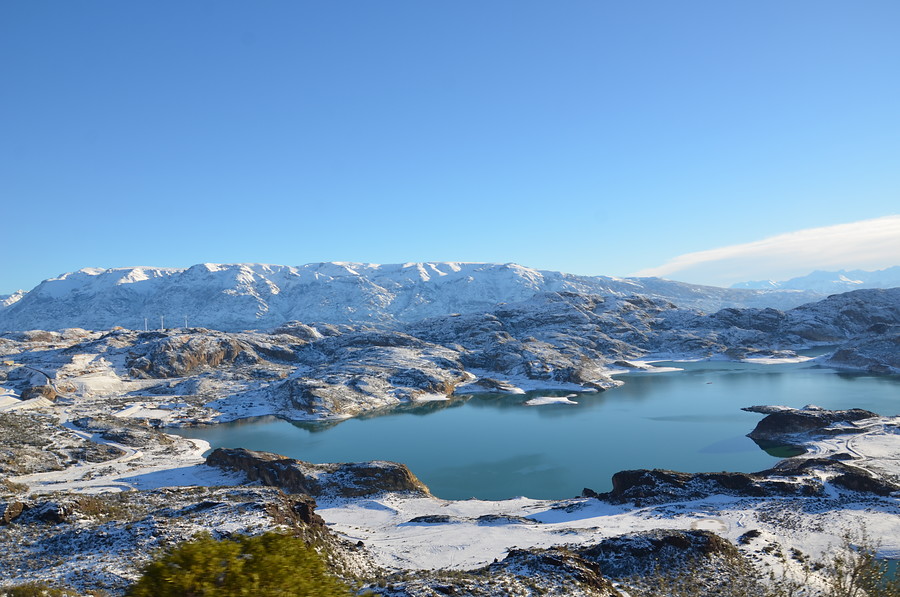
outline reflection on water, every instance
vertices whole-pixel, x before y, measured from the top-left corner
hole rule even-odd
[[[792,445],[765,439],[754,438],[753,440],[759,448],[772,456],[780,459],[789,458],[807,453],[807,449],[799,445]]]
[[[578,404],[524,405],[526,401],[537,396],[567,395],[567,391],[536,391],[524,395],[490,394],[461,395],[453,399],[399,407],[348,420],[315,423],[259,422],[174,430],[183,435],[205,439],[215,447],[241,447],[270,451],[313,462],[342,462],[380,459],[404,462],[440,497],[454,499],[473,497],[497,499],[523,495],[539,498],[560,498],[578,495],[585,486],[602,492],[611,489],[610,478],[615,471],[638,468],[666,468],[693,472],[726,470],[752,472],[770,468],[778,459],[799,454],[797,446],[758,445],[746,437],[762,416],[741,411],[741,407],[758,404],[780,404],[797,407],[812,403],[827,408],[859,407],[890,415],[898,412],[898,376],[848,375],[807,363],[764,365],[724,362],[672,363],[685,371],[668,373],[637,373],[620,376],[626,385],[603,393],[583,393],[572,399]]]

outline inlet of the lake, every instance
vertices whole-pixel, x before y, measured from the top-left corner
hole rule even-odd
[[[752,472],[770,467],[778,460],[746,437],[763,415],[740,411],[743,406],[773,404],[800,407],[811,403],[828,409],[865,408],[887,416],[900,412],[900,377],[841,372],[808,362],[767,365],[722,361],[656,364],[679,367],[684,371],[661,373],[632,373],[621,376],[626,385],[605,392],[577,394],[573,404],[524,405],[535,396],[565,395],[570,392],[531,392],[525,395],[479,394],[395,409],[370,416],[326,423],[292,423],[275,419],[171,430],[179,435],[207,440],[214,447],[237,447],[274,452],[310,462],[342,462],[388,460],[405,463],[439,497],[449,499],[500,499],[518,496],[552,499],[577,496],[586,486],[597,491],[609,491],[613,472],[637,468],[665,468],[690,472],[726,471]]]

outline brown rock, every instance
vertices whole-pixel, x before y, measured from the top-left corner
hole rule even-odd
[[[51,401],[55,401],[57,394],[54,388],[49,385],[43,385],[41,386],[35,386],[28,388],[22,392],[20,398],[24,400],[39,398],[43,397]]]

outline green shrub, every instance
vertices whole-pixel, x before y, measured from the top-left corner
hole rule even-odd
[[[126,594],[131,597],[232,597],[252,595],[262,597],[349,597],[351,594],[347,586],[329,574],[317,552],[299,539],[276,533],[268,533],[254,537],[241,536],[231,539],[218,541],[206,534],[168,550],[155,561],[144,567],[142,578],[129,588]]]
[[[77,597],[81,594],[73,589],[69,589],[54,587],[41,582],[29,582],[21,584],[0,587],[0,595],[7,597]]]

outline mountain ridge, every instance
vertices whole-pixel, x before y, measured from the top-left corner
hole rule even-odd
[[[411,262],[399,264],[380,264],[345,262],[320,262],[296,266],[246,263],[230,264],[203,263],[186,268],[147,267],[111,268],[85,268],[46,280],[0,309],[0,330],[84,328],[103,329],[119,326],[133,329],[175,323],[230,331],[274,327],[288,320],[352,323],[392,324],[452,313],[485,311],[499,303],[523,301],[541,292],[566,292],[619,296],[637,294],[672,302],[685,308],[713,311],[726,307],[764,307],[789,308],[821,298],[817,293],[788,290],[732,289],[695,285],[656,278],[618,278],[606,276],[586,276],[530,268],[512,263],[434,262]]]

